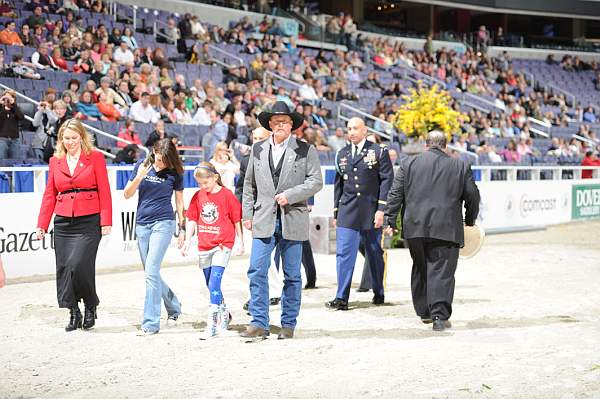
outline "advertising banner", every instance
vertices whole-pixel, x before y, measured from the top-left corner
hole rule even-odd
[[[584,185],[572,185],[572,211],[571,215],[573,220],[591,218],[596,217],[600,217],[600,184],[591,185],[588,184]]]
[[[8,278],[27,276],[51,274],[55,272],[55,261],[53,237],[53,224],[49,226],[48,233],[43,240],[38,240],[35,233],[39,209],[43,193],[15,193],[0,195],[0,207],[3,211],[0,220],[0,230],[4,238],[0,240],[0,252]],[[97,269],[132,265],[141,264],[135,233],[135,219],[137,204],[137,195],[127,200],[123,197],[123,192],[115,190],[112,193],[113,217],[113,225],[111,234],[102,238],[97,255]],[[165,257],[165,262],[173,263],[187,261],[182,256],[177,248],[177,237],[174,236]],[[187,206],[196,189],[185,189],[184,197]],[[191,248],[195,248],[197,244],[194,237]]]
[[[502,181],[478,182],[481,198],[479,221],[486,231],[500,230],[508,231],[525,227],[539,227],[593,217],[600,217],[600,181],[553,180],[549,181]],[[0,195],[0,239],[0,252],[8,278],[54,274],[55,264],[52,224],[44,240],[37,240],[35,232],[42,192],[4,194]],[[113,190],[113,226],[111,234],[102,238],[98,252],[97,269],[136,265],[141,266],[135,232],[135,216],[137,205],[137,196],[125,201],[122,190]],[[323,167],[325,185],[322,191],[315,196],[311,217],[331,217],[333,205],[333,175]],[[189,262],[191,258],[184,259],[176,248],[177,236],[173,238],[165,258],[166,263]],[[184,197],[186,206],[197,189],[184,189]],[[251,236],[248,231],[244,238],[246,254],[251,250]],[[192,249],[198,244],[193,241]]]
[[[479,221],[486,230],[543,226],[567,222],[571,219],[571,181],[560,181],[506,181],[478,182],[481,198]]]

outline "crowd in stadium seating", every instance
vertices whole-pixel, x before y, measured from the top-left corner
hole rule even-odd
[[[314,144],[321,153],[329,154],[341,146],[343,132],[333,114],[336,104],[342,101],[365,110],[380,119],[369,125],[376,130],[390,135],[398,142],[401,138],[391,122],[408,88],[420,84],[406,79],[400,72],[404,67],[429,76],[453,93],[468,93],[496,104],[491,111],[465,106],[457,96],[453,106],[469,114],[469,120],[456,135],[456,145],[474,153],[483,154],[492,162],[520,162],[531,157],[579,157],[594,147],[589,144],[597,141],[595,109],[584,104],[572,104],[562,93],[554,93],[534,84],[526,74],[513,69],[513,62],[506,52],[495,58],[471,49],[462,54],[444,48],[434,51],[429,37],[422,51],[408,50],[402,42],[380,37],[366,37],[356,33],[351,15],[340,14],[329,21],[328,31],[341,36],[340,43],[348,44],[349,51],[338,50],[313,52],[298,46],[275,21],[267,16],[255,27],[247,17],[231,23],[228,29],[206,24],[190,14],[165,18],[166,26],[154,42],[139,42],[130,25],[114,26],[109,30],[102,20],[85,19],[76,11],[80,9],[99,14],[107,12],[103,1],[80,1],[33,0],[24,7],[32,12],[17,21],[5,20],[0,36],[1,45],[35,47],[28,58],[13,53],[12,63],[4,62],[5,52],[0,48],[0,67],[3,76],[41,80],[46,70],[70,73],[72,77],[63,87],[48,87],[39,98],[46,106],[35,114],[53,112],[59,116],[44,119],[45,124],[35,126],[38,137],[47,126],[72,116],[90,122],[120,122],[119,136],[139,145],[148,138],[136,132],[137,123],[156,124],[159,120],[171,125],[204,126],[206,134],[186,144],[207,147],[209,157],[219,141],[247,143],[248,131],[257,126],[256,114],[268,104],[277,100],[285,101],[305,116],[306,122],[296,135]],[[588,142],[561,136],[544,141],[534,130],[531,119],[558,127],[568,127],[580,121],[577,133]],[[247,62],[224,67],[208,44],[237,49]],[[583,63],[578,57],[566,57],[558,64],[550,56],[545,63],[567,71],[598,70],[597,63]],[[220,71],[202,79],[179,68],[183,62]],[[292,86],[276,85],[274,73],[297,84]],[[3,7],[1,15],[17,15],[16,10]],[[32,143],[40,160],[40,145]]]

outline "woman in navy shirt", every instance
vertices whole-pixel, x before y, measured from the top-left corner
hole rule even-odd
[[[184,217],[183,186],[183,166],[174,145],[170,139],[161,139],[154,144],[151,157],[144,161],[140,161],[135,165],[133,173],[124,191],[125,199],[132,197],[138,190],[138,204],[136,220],[136,232],[139,251],[145,270],[146,290],[141,335],[157,334],[160,328],[161,302],[162,297],[168,314],[167,325],[175,324],[181,312],[181,305],[174,293],[160,276],[160,266],[174,234],[176,225],[175,216],[172,205],[172,197],[174,191],[177,214],[181,230],[184,230],[185,221]],[[183,246],[184,234],[179,234],[179,247]]]

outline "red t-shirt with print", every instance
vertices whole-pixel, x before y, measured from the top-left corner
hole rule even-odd
[[[197,222],[198,244],[199,250],[204,251],[212,249],[219,246],[223,246],[232,249],[235,241],[235,224],[241,220],[241,205],[233,193],[223,186],[217,193],[209,193],[202,189],[195,193],[190,202],[186,215],[188,219]]]

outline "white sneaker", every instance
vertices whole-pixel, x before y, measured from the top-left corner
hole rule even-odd
[[[159,331],[151,331],[143,329],[140,329],[136,334],[136,336],[144,337],[153,335],[158,334]]]
[[[178,324],[178,319],[180,315],[179,314],[175,314],[173,315],[169,315],[167,319],[167,324],[166,322],[167,327],[176,327]]]

